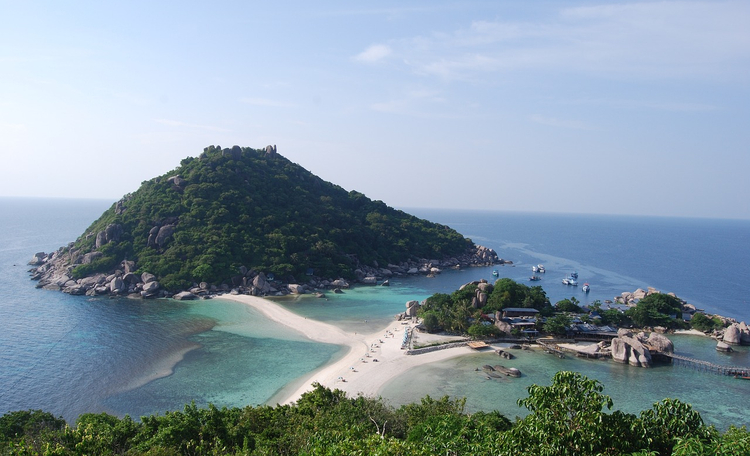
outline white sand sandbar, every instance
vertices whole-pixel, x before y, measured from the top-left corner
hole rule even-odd
[[[302,394],[310,390],[313,381],[327,387],[344,391],[350,396],[361,394],[367,396],[375,396],[388,381],[416,366],[464,355],[473,352],[467,346],[410,356],[400,349],[404,330],[407,326],[394,321],[380,331],[370,334],[361,334],[345,331],[335,326],[298,315],[269,300],[247,295],[223,295],[222,299],[231,299],[251,306],[269,318],[300,332],[312,341],[348,346],[349,350],[342,358],[313,372],[298,389],[278,402],[283,403],[292,403],[299,399]]]

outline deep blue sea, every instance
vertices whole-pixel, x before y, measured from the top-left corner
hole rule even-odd
[[[219,299],[191,302],[76,297],[35,288],[28,275],[27,263],[36,251],[52,251],[79,236],[113,202],[97,200],[22,199],[0,198],[0,349],[0,410],[44,409],[73,422],[81,412],[104,412],[137,417],[181,408],[187,403],[239,406],[273,403],[305,375],[341,355],[340,347],[309,342],[295,332],[267,320],[244,305]],[[573,296],[583,302],[611,299],[622,292],[651,286],[665,292],[673,292],[702,309],[750,322],[750,221],[673,218],[404,209],[420,217],[451,226],[475,242],[495,249],[501,257],[513,261],[515,265],[498,267],[501,276],[527,283],[531,266],[542,262],[548,270],[539,283],[553,302]],[[605,361],[557,358],[539,352],[523,351],[514,362],[525,375],[520,379],[492,383],[474,372],[475,367],[497,361],[489,355],[473,355],[413,370],[387,385],[382,394],[395,405],[420,399],[424,394],[466,397],[469,410],[494,408],[511,417],[525,413],[514,404],[531,383],[547,384],[558,369],[576,370],[602,381],[618,408],[632,413],[647,409],[657,400],[672,396],[693,404],[708,422],[725,429],[729,424],[750,424],[742,404],[750,397],[750,382],[703,373],[673,365],[642,370]],[[360,287],[324,301],[308,298],[279,300],[284,305],[300,314],[364,332],[378,329],[411,299],[422,299],[436,292],[451,292],[465,282],[491,277],[492,268],[474,268],[461,271],[447,271],[433,279],[423,277],[393,280],[391,287]],[[711,339],[692,336],[674,336],[676,351],[718,363],[750,366],[750,350],[741,346],[731,355],[717,353]],[[561,279],[576,270],[580,281],[592,284],[590,294],[562,285]]]

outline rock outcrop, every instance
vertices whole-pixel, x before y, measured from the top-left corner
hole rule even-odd
[[[105,230],[101,231],[96,235],[95,248],[99,249],[103,246],[111,242],[117,242],[120,238],[123,233],[123,229],[121,225],[117,224],[109,224]]]
[[[620,329],[616,338],[612,339],[611,346],[611,352],[613,360],[617,362],[624,363],[639,367],[650,367],[651,363],[651,355],[649,351],[641,340],[641,337],[645,338],[644,334],[635,335],[631,332],[624,329]]]
[[[408,301],[405,306],[406,306],[405,317],[410,318],[415,317],[417,316],[417,312],[421,306],[419,302],[420,301],[413,300],[412,301]]]
[[[194,300],[198,298],[198,296],[197,296],[191,292],[187,291],[183,291],[174,295],[173,298],[177,300]]]
[[[656,332],[652,332],[645,338],[644,345],[652,352],[665,353],[669,354],[674,353],[674,346],[672,341],[668,338],[662,334]],[[639,334],[639,339],[641,339],[641,335],[642,333]]]
[[[730,324],[724,331],[722,339],[725,343],[732,345],[750,345],[750,329],[744,321],[743,322]]]

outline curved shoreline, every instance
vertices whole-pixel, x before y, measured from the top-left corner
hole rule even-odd
[[[379,331],[369,334],[361,334],[345,331],[335,326],[298,315],[269,300],[248,295],[223,295],[220,299],[228,299],[249,305],[271,319],[299,332],[312,341],[347,346],[348,350],[344,356],[310,373],[296,390],[279,397],[279,403],[284,404],[294,403],[306,392],[312,390],[312,383],[316,382],[331,389],[339,389],[351,396],[361,395],[368,396],[376,396],[387,382],[417,366],[460,356],[473,352],[467,347],[460,347],[449,350],[440,350],[415,356],[407,356],[401,348],[401,334],[407,326],[393,321]]]

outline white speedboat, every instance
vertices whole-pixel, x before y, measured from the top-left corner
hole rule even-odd
[[[583,292],[588,293],[590,291],[590,287],[589,283],[584,283],[583,287],[582,285],[582,290]]]
[[[537,267],[537,272],[542,273],[546,273],[545,268],[542,264],[538,264]]]
[[[536,273],[539,272],[538,267],[539,266],[532,266],[532,272]]]

